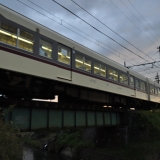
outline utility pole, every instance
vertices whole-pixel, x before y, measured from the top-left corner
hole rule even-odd
[[[157,82],[159,84],[160,81],[158,73],[157,74],[155,77],[155,82]]]

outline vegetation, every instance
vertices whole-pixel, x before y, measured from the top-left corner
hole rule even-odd
[[[54,150],[58,151],[57,152],[66,147],[70,147],[72,149],[72,153],[74,157],[76,155],[77,157],[80,148],[92,148],[93,146],[93,144],[88,142],[86,142],[82,140],[82,135],[81,137],[82,132],[81,131],[77,131],[70,130],[66,131],[65,131],[58,136],[54,144]]]
[[[114,156],[123,158],[126,160],[156,160],[160,159],[160,114],[160,110],[155,110],[157,111],[137,111],[133,116],[133,121],[134,121],[130,127],[133,130],[130,130],[130,141],[129,143],[119,147],[115,148],[104,148],[99,150],[107,153]]]
[[[0,159],[7,160],[21,160],[22,158],[22,141],[19,137],[19,130],[14,126],[8,123],[5,123],[0,120]]]

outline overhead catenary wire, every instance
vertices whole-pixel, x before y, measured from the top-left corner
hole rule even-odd
[[[132,20],[127,17],[124,13],[124,12],[120,10],[118,6],[110,0],[109,0],[121,13],[133,24],[141,31],[139,28],[139,27],[136,26],[132,21]],[[140,52],[141,52],[153,60],[155,60],[150,57],[151,56],[146,55],[146,53],[144,53],[144,52],[140,50]]]
[[[59,24],[62,24],[49,17],[37,10],[24,3],[19,0],[16,0],[30,8],[31,9],[37,12],[46,17]],[[77,33],[65,26],[64,27],[66,28],[81,36],[86,39],[86,37],[84,37],[81,35]],[[105,50],[107,49],[105,48],[104,48]],[[102,46],[101,48],[103,48]],[[102,54],[101,56],[103,56]],[[90,40],[89,39],[89,41],[90,41]],[[96,45],[97,45],[97,44],[96,43]],[[149,73],[148,72],[148,74],[149,74]]]
[[[19,2],[23,4],[33,10],[44,16],[57,23],[60,25],[62,25],[62,24],[49,17],[37,10],[26,4],[19,0],[16,0]],[[63,25],[63,27],[64,27],[71,31],[84,38],[93,43],[97,45],[97,44],[89,39],[88,39],[85,37],[74,31],[67,27]],[[101,46],[98,45],[99,47],[113,54],[114,54],[114,53]],[[100,56],[107,58],[105,56],[98,53],[96,54],[102,55]],[[120,58],[123,60],[125,59],[122,59],[122,58],[118,56]],[[115,55],[117,56],[116,53]]]
[[[152,26],[153,25],[150,25],[146,19],[144,17],[138,10],[132,3],[130,0],[128,0],[132,6],[141,16],[145,21],[146,23],[147,21],[147,23],[152,29],[155,33],[157,35],[160,37],[160,35],[156,32]],[[158,41],[159,41],[159,40],[158,39]]]
[[[28,0],[29,2],[40,8],[50,14],[61,20],[63,22],[64,22],[69,25],[81,32],[85,34],[90,37],[96,41],[97,41],[111,49],[115,51],[120,54],[125,56],[126,59],[126,57],[131,58],[118,51],[109,46],[98,40],[88,34],[77,28],[65,21],[57,16],[56,16],[47,10],[40,6],[30,0]],[[136,63],[138,62],[134,60]],[[113,51],[112,53],[114,54]],[[125,61],[124,58],[123,60]],[[132,64],[134,65],[133,62]],[[63,23],[62,24],[63,26]],[[98,45],[99,47],[99,44]]]
[[[141,52],[142,52],[142,51],[130,42],[123,37],[112,29],[104,23],[97,18],[85,9],[80,5],[73,0],[71,0],[72,2],[78,6],[87,13],[99,22],[107,28],[117,35],[129,44]],[[123,2],[122,1],[122,3],[123,3]],[[145,54],[145,53],[144,52],[144,54]]]
[[[29,0],[28,1],[30,2],[43,10],[50,14],[54,16],[62,21],[63,21],[69,25],[80,31],[85,34],[96,40],[96,39],[92,37],[84,32],[78,29],[72,25],[71,25],[67,22],[58,17],[51,13],[47,10],[43,8],[35,3]],[[123,54],[119,52],[119,53],[123,55]],[[118,57],[120,56],[115,55]],[[102,41],[101,43],[103,44]],[[126,56],[125,54],[124,56]],[[104,45],[105,45],[105,44],[104,43]],[[111,47],[111,49],[112,49],[112,48]],[[113,50],[114,50],[114,49],[113,48]],[[115,49],[115,51],[116,51],[116,50]],[[117,50],[117,52],[118,52],[118,51]],[[135,62],[136,62],[136,61],[135,60]],[[131,63],[131,62],[130,61],[130,63]],[[133,63],[132,62],[132,64],[133,64]],[[143,70],[142,69],[142,71],[143,71]]]
[[[149,61],[147,60],[146,60],[141,56],[132,51],[126,47],[115,40],[109,36],[98,29],[86,21],[80,17],[78,16],[74,13],[59,3],[57,2],[58,1],[52,0],[63,8],[67,10],[67,11],[71,13],[80,19],[91,27],[97,31],[110,39],[116,43],[130,52],[136,55],[140,58],[146,61]],[[142,50],[141,52],[143,53]],[[146,55],[145,52],[144,54]],[[149,58],[151,58],[150,56]]]
[[[151,33],[148,29],[139,19],[126,5],[122,0],[120,0],[123,5],[133,14],[131,15],[135,15],[134,16],[143,26],[143,28],[144,26],[146,30],[148,30],[151,35],[157,40]],[[151,42],[156,46],[154,42],[145,34],[146,36],[150,41]],[[144,33],[143,30],[142,32]]]
[[[68,9],[56,1],[55,0],[51,0],[53,1],[66,10],[72,14],[80,19],[91,27],[97,31],[110,39],[121,46],[122,47],[129,51],[130,52],[136,55],[140,58],[144,60],[149,62],[149,61],[145,59],[141,56],[132,51],[126,47],[115,40],[109,36],[98,29],[83,19]],[[137,49],[151,59],[154,60],[155,59],[152,59],[153,58],[149,56],[145,53],[139,49],[137,47]]]

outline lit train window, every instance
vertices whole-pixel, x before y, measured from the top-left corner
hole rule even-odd
[[[10,45],[15,46],[17,45],[17,28],[12,26],[9,24],[2,22],[0,24],[0,41],[4,43],[6,43]]]
[[[154,95],[154,86],[152,85],[150,85],[150,93],[153,93]]]
[[[71,52],[70,54],[70,49],[67,49],[63,47],[59,46],[58,49],[58,61],[66,64],[70,65],[70,58]]]
[[[119,74],[120,82],[121,83],[128,85],[128,76],[126,74],[122,73]]]
[[[136,79],[136,88],[139,89],[140,87],[139,80]]]
[[[101,76],[106,77],[106,66],[103,65],[99,63],[95,62],[94,63],[94,74],[97,74]]]
[[[146,91],[146,86],[145,82],[140,81],[140,89],[144,91]]]
[[[130,86],[134,87],[134,77],[132,76],[130,76]]]
[[[19,31],[18,42],[18,48],[20,48],[24,50],[26,50],[30,52],[33,52],[34,40],[34,35],[31,34],[25,31],[21,30]]]
[[[84,70],[90,72],[91,72],[91,60],[85,57],[84,58]]]
[[[86,71],[91,72],[91,60],[81,55],[77,54],[76,53],[75,64],[76,68],[78,68]]]
[[[109,68],[108,71],[108,78],[114,80],[114,81],[118,81],[118,72],[116,70]]]
[[[84,59],[82,55],[76,54],[75,63],[76,68],[83,69],[84,69]]]
[[[106,77],[106,66],[105,66],[101,64],[101,69],[100,70],[101,76]]]
[[[48,42],[41,39],[40,40],[39,53],[40,56],[43,56],[48,58],[52,58],[52,44]]]

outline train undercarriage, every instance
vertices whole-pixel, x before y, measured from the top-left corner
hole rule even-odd
[[[78,105],[79,106],[86,106],[96,108],[109,108],[121,110],[122,109],[127,109],[127,110],[132,108],[135,109],[152,110],[150,109],[160,108],[159,104],[129,97],[127,97],[120,95],[101,91],[83,87],[79,86],[72,85],[67,83],[60,82],[39,77],[24,74],[6,70],[0,69],[0,102],[5,100],[6,101],[12,99],[19,101],[25,100],[30,101],[36,98],[37,99],[54,99],[57,94],[58,96],[58,103],[61,104],[74,104],[74,106]]]

